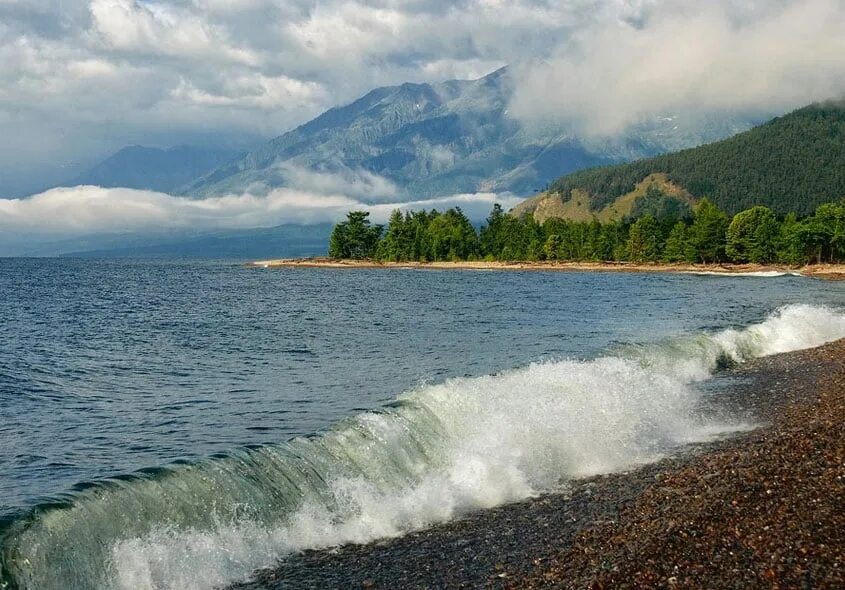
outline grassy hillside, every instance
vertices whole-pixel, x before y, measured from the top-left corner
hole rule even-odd
[[[657,213],[648,209],[653,191],[657,191],[662,203],[674,203],[690,212],[697,201],[686,190],[672,183],[664,173],[653,173],[637,183],[632,190],[618,197],[603,207],[595,207],[589,193],[579,188],[572,189],[567,200],[562,200],[558,194],[543,193],[520,203],[510,212],[517,217],[521,217],[528,212],[532,213],[536,221],[541,223],[548,219],[558,218],[586,222],[595,219],[603,223],[637,217],[646,212],[659,217]]]
[[[707,197],[731,214],[758,204],[767,205],[780,215],[793,211],[803,215],[811,214],[819,204],[845,196],[845,100],[808,106],[725,140],[695,148],[625,164],[580,171],[563,177],[552,183],[546,195],[534,199],[521,210],[539,211],[550,206],[542,200],[558,200],[564,204],[574,200],[586,200],[590,211],[599,213],[631,199],[645,180],[658,174],[696,199]]]

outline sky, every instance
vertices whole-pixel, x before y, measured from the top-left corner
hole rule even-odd
[[[129,144],[167,146],[204,143],[241,147],[278,135],[336,105],[347,103],[379,85],[479,77],[503,65],[512,64],[518,83],[510,113],[527,124],[542,124],[554,118],[576,123],[589,133],[614,134],[645,115],[683,109],[739,109],[781,113],[815,100],[845,96],[845,0],[375,0],[0,0],[0,138],[0,211],[9,219],[24,217],[22,200],[2,199],[4,190],[63,175]],[[333,192],[319,196],[354,198]],[[232,226],[240,224],[233,208]]]

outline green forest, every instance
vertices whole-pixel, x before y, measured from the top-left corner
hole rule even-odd
[[[582,189],[590,195],[592,210],[597,211],[633,190],[636,185],[652,173],[666,173],[671,181],[687,190],[696,199],[707,197],[730,214],[758,205],[767,205],[778,217],[793,212],[806,216],[811,215],[819,205],[828,200],[845,196],[845,102],[831,102],[808,106],[725,140],[703,146],[630,163],[580,171],[561,178],[551,184],[548,190],[568,200],[573,189]]]
[[[680,217],[677,212],[656,217],[648,212],[635,220],[604,223],[550,219],[539,225],[530,215],[518,218],[508,214],[496,203],[483,226],[477,230],[459,207],[443,211],[394,211],[386,226],[371,224],[368,211],[353,211],[333,228],[329,245],[329,256],[334,258],[388,261],[604,261],[718,263],[727,262],[779,263],[793,265],[845,261],[845,200],[820,204],[811,215],[801,218],[793,212],[780,219],[771,208],[755,205],[731,216],[705,197],[690,214]]]

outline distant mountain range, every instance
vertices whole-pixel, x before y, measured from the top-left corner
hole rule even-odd
[[[12,236],[4,236],[0,231],[0,256],[112,258],[149,258],[172,257],[232,259],[245,260],[265,258],[298,257],[325,255],[332,224],[324,223],[308,225],[286,224],[269,228],[219,230],[100,234],[53,240],[22,241]]]
[[[239,151],[193,146],[180,146],[166,149],[138,146],[130,146],[122,149],[94,167],[64,184],[71,186],[80,185],[94,185],[104,187],[121,187],[151,190],[163,192],[172,192],[194,179],[243,154]]]
[[[196,198],[246,192],[260,193],[278,187],[311,188],[301,183],[314,175],[330,179],[337,192],[357,184],[363,200],[379,200],[378,187],[390,187],[390,196],[399,201],[484,191],[531,195],[565,173],[592,167],[623,162],[711,142],[750,128],[759,119],[733,114],[676,114],[649,118],[616,137],[588,138],[576,132],[577,125],[552,124],[528,128],[507,114],[514,90],[514,82],[507,67],[476,80],[454,80],[436,84],[412,84],[377,88],[351,104],[329,110],[309,122],[246,153],[210,147],[182,146],[166,149],[137,146],[126,147],[84,173],[61,184],[66,186],[84,184],[154,190]],[[361,179],[379,180],[373,192],[361,188]]]
[[[811,105],[775,119],[745,132],[715,143],[626,164],[586,170],[564,176],[552,183],[548,191],[513,208],[516,215],[531,213],[539,222],[554,216],[585,221],[595,217],[603,221],[625,217],[638,210],[647,199],[673,200],[689,206],[706,196],[730,214],[755,205],[766,205],[782,216],[792,211],[802,215],[811,214],[819,204],[845,198],[845,101],[837,101]]]
[[[724,138],[749,128],[754,122],[747,117],[723,114],[710,116],[696,114],[655,117],[639,124],[617,138],[587,139],[561,124],[529,129],[507,115],[515,83],[506,67],[477,80],[455,80],[437,84],[405,84],[375,89],[351,104],[329,110],[313,120],[184,185],[179,193],[197,197],[263,190],[296,184],[303,171],[330,175],[351,182],[367,174],[385,178],[396,186],[401,200],[482,191],[510,192],[527,195],[546,187],[548,182],[570,171],[649,156]]]

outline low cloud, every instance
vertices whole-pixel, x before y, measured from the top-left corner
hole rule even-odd
[[[670,0],[643,3],[639,10],[629,12],[628,17],[611,20],[571,36],[556,47],[547,60],[518,69],[516,92],[509,112],[516,118],[531,124],[547,124],[550,119],[572,124],[580,130],[602,135],[614,134],[650,115],[702,111],[782,112],[811,102],[845,95],[845,4],[840,0],[811,0],[754,2]]]
[[[284,162],[277,165],[277,172],[284,177],[286,184],[307,192],[321,194],[343,194],[367,202],[379,202],[396,200],[400,192],[397,186],[389,179],[363,169],[346,169],[334,172],[318,171],[289,162]]]
[[[496,201],[509,208],[520,200],[509,194],[484,193],[455,195],[441,198],[408,202],[368,204],[349,196],[337,194],[321,194],[291,189],[277,189],[264,196],[249,194],[193,199],[149,191],[91,186],[79,186],[70,188],[58,188],[24,199],[0,199],[0,231],[19,236],[74,236],[109,233],[136,233],[181,230],[242,229],[274,226],[287,223],[309,224],[341,220],[349,210],[361,209],[370,211],[374,221],[384,222],[393,209],[444,209],[459,205],[472,219],[482,219]]]

